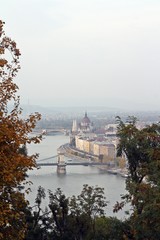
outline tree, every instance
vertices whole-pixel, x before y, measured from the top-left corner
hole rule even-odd
[[[52,226],[52,233],[55,239],[56,236],[56,239],[68,239],[68,206],[69,199],[65,196],[60,188],[58,188],[53,195],[52,191],[49,191],[49,198],[50,200],[49,207],[51,211],[52,215],[50,222],[50,223]]]
[[[34,240],[34,239],[38,240],[49,239],[49,233],[51,229],[50,219],[49,217],[50,211],[46,208],[44,211],[41,206],[41,205],[43,198],[44,200],[46,196],[45,191],[45,189],[40,186],[39,187],[37,191],[37,196],[35,200],[35,205],[31,207],[32,206],[27,206],[27,208],[25,210],[25,216],[27,224],[27,229],[25,237],[25,240]]]
[[[104,189],[100,187],[96,186],[97,187],[89,186],[88,184],[84,184],[82,189],[81,194],[76,197],[74,196],[72,196],[70,201],[71,213],[74,214],[77,210],[79,214],[85,213],[90,217],[91,217],[95,218],[97,215],[102,216],[104,215],[104,209],[107,205],[107,202],[105,197],[104,196]],[[76,202],[76,206],[75,204]]]
[[[131,228],[130,235],[130,239],[142,239],[151,240],[158,239],[160,235],[160,170],[160,125],[159,123],[144,127],[143,129],[138,129],[136,126],[137,119],[133,117],[129,117],[125,124],[119,117],[117,119],[119,124],[118,129],[118,135],[120,139],[117,150],[118,157],[123,154],[121,153],[125,153],[128,161],[128,167],[129,175],[126,182],[126,188],[129,193],[123,196],[124,202],[116,204],[117,209],[122,207],[125,201],[130,203],[132,207],[132,213],[130,219],[130,224]]]
[[[17,84],[12,81],[16,76],[20,67],[19,60],[20,52],[16,45],[16,43],[6,36],[3,28],[4,24],[0,19],[0,239],[23,239],[25,234],[26,226],[24,219],[24,210],[27,204],[23,193],[20,191],[22,182],[25,184],[27,170],[31,169],[36,166],[35,161],[37,155],[27,156],[23,146],[32,142],[37,143],[40,141],[40,137],[29,138],[28,135],[33,129],[40,118],[40,114],[36,113],[34,115],[30,115],[28,119],[22,119],[21,114],[22,112],[20,108],[20,98],[17,94],[18,88]],[[9,111],[9,103],[13,107]]]
[[[92,187],[87,185],[83,185],[83,189],[80,195],[68,198],[62,193],[61,189],[57,189],[54,195],[50,190],[49,194],[50,202],[49,207],[52,213],[53,219],[54,238],[56,235],[56,239],[87,239],[86,237],[91,231],[94,235],[94,230],[95,220],[96,216],[104,216],[104,208],[106,207],[107,203],[104,196],[104,192],[103,188],[97,187]]]
[[[76,232],[77,239],[82,239],[89,235],[92,236],[91,239],[94,239],[95,235],[95,221],[97,217],[105,216],[104,209],[107,205],[107,202],[105,197],[104,196],[104,189],[100,187],[96,186],[97,187],[89,186],[88,184],[84,184],[83,187],[81,194],[76,197],[72,196],[70,200],[70,210],[72,218],[75,220],[76,230],[77,234]]]
[[[107,203],[105,199],[103,189],[96,187],[91,187],[87,185],[84,185],[81,194],[77,196],[66,197],[60,188],[56,189],[55,193],[49,190],[49,210],[44,212],[40,206],[42,198],[45,196],[44,190],[40,187],[38,190],[36,201],[35,201],[37,209],[36,211],[28,207],[27,218],[28,224],[29,226],[25,240],[36,239],[44,239],[51,240],[49,239],[62,240],[71,240],[94,239],[95,233],[95,223],[98,217],[104,216],[104,208]]]
[[[114,217],[97,217],[95,223],[95,240],[114,240],[121,240],[125,239],[123,237],[125,229],[126,228],[125,223],[124,223],[120,220]]]

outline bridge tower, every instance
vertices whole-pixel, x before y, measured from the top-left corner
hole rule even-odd
[[[66,164],[64,158],[64,154],[63,153],[59,153],[58,156],[57,170],[57,174],[65,174],[66,172]]]

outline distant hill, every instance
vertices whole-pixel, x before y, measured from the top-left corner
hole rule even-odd
[[[78,112],[76,113],[82,112],[82,115],[85,111],[90,112],[109,112],[122,111],[122,110],[114,108],[104,107],[86,107],[88,108],[82,107],[45,107],[37,105],[21,105],[21,107],[23,110],[23,112],[28,113],[39,112],[43,114],[57,113],[61,112],[66,113]]]

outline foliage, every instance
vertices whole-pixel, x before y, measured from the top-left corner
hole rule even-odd
[[[96,229],[95,226],[98,217],[104,216],[104,209],[107,204],[104,195],[103,189],[98,187],[91,187],[87,185],[84,185],[81,194],[77,196],[67,197],[65,195],[59,187],[53,194],[50,190],[49,193],[49,210],[43,212],[43,211],[40,207],[41,200],[45,195],[44,190],[39,186],[36,202],[37,211],[33,211],[32,209],[28,209],[28,216],[27,220],[30,227],[27,233],[26,240],[33,239],[50,239],[71,240],[90,239],[94,239]],[[38,231],[40,235],[38,235]]]
[[[37,196],[35,200],[35,205],[32,207],[27,207],[25,211],[25,215],[27,224],[27,229],[25,239],[30,240],[37,239],[35,240],[40,240],[47,239],[49,232],[51,228],[51,225],[49,221],[49,217],[50,211],[49,213],[48,209],[43,210],[41,207],[42,200],[46,197],[45,191],[44,188],[40,187],[38,189]]]
[[[71,213],[74,214],[81,214],[85,213],[90,217],[95,218],[97,215],[102,216],[104,215],[104,209],[107,205],[107,202],[104,196],[104,189],[97,186],[95,187],[89,186],[88,184],[84,184],[83,187],[83,189],[80,195],[76,196],[78,197],[72,196],[72,197],[70,201]]]
[[[96,218],[95,227],[95,238],[93,239],[97,240],[101,239],[102,240],[121,240],[125,239],[123,237],[125,230],[125,223],[124,223],[120,220],[114,217],[98,217],[100,218]]]
[[[129,117],[127,122],[125,123],[118,117],[117,119],[119,124],[118,129],[118,135],[120,139],[117,151],[118,157],[124,153],[125,153],[128,161],[128,167],[129,175],[126,182],[126,189],[128,190],[128,194],[123,197],[124,202],[116,204],[116,210],[123,207],[125,201],[130,202],[132,209],[132,213],[130,219],[130,227],[131,225],[130,237],[132,234],[132,239],[144,239],[149,240],[153,239],[158,239],[160,235],[160,218],[159,220],[160,212],[160,123],[150,125],[140,129],[137,128],[136,125],[137,120],[133,117]]]
[[[19,60],[20,52],[16,45],[16,43],[6,36],[3,30],[4,23],[0,20],[0,239],[23,239],[25,233],[24,210],[27,204],[24,198],[24,194],[20,192],[20,186],[23,181],[23,184],[26,177],[26,173],[28,169],[32,169],[35,165],[35,160],[36,156],[27,156],[23,146],[30,142],[38,143],[41,139],[36,137],[29,139],[28,135],[36,125],[37,120],[41,119],[38,113],[34,115],[30,115],[28,119],[25,120],[21,118],[20,99],[17,95],[18,87],[13,81],[17,74],[20,67]],[[9,112],[8,104],[12,105],[12,108]]]

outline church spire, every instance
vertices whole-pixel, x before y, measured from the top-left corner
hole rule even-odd
[[[72,132],[77,132],[78,128],[77,127],[77,121],[75,120],[73,120],[72,128]]]

